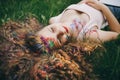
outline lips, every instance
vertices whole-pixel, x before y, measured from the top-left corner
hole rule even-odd
[[[68,28],[64,26],[63,26],[67,33],[68,33]]]

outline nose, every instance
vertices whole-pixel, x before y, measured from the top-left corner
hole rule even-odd
[[[61,39],[64,34],[65,36],[65,31],[61,29],[57,29],[56,34],[57,38],[60,39]]]
[[[57,45],[59,45],[59,47],[63,45],[67,40],[67,37],[66,37],[68,33],[66,31],[64,28],[60,28],[59,30],[59,27],[54,27],[53,30],[55,36],[57,41]]]
[[[64,32],[60,32],[57,34],[57,38],[61,45],[65,43],[67,40],[67,36]]]

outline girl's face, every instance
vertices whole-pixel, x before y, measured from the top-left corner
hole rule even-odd
[[[56,24],[52,24],[45,27],[36,34],[43,37],[46,39],[48,40],[46,41],[50,40],[54,42],[55,47],[59,47],[63,45],[67,40],[68,42],[68,37],[70,37],[70,31],[69,27],[62,25],[64,24],[58,23],[54,23]]]

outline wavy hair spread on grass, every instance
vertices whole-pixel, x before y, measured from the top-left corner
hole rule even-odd
[[[29,45],[26,44],[26,34],[29,34],[34,33],[41,28],[42,25],[34,18],[29,18],[22,22],[18,22],[10,21],[4,24],[1,29],[0,34],[1,39],[0,42],[1,46],[0,47],[0,79],[3,80],[84,80],[95,79],[97,78],[93,72],[91,71],[93,70],[92,66],[86,58],[85,56],[87,55],[89,56],[91,52],[95,50],[95,49],[100,45],[96,43],[96,44],[89,43],[89,41],[84,42],[70,43],[63,46],[62,48],[51,51],[51,53],[42,53],[42,52],[39,54],[32,51],[28,48]]]

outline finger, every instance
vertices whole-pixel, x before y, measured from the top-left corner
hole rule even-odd
[[[88,5],[95,8],[95,4],[93,3],[85,3]]]

